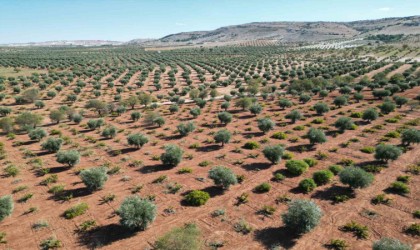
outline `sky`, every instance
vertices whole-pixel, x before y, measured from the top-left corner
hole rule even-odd
[[[252,0],[0,0],[0,44],[64,40],[103,40],[126,41],[138,38],[159,38],[170,34],[187,31],[210,30],[229,25],[266,21],[348,21],[420,15],[420,0]]]

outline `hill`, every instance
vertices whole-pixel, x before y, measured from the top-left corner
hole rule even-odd
[[[281,43],[296,42],[315,42],[338,39],[364,38],[368,36],[381,34],[390,35],[401,34],[407,36],[420,34],[420,16],[413,16],[409,17],[403,17],[347,22],[256,22],[247,24],[227,26],[210,31],[201,31],[185,32],[169,35],[156,40],[143,41],[141,40],[131,40],[125,44],[150,46],[173,45],[203,44],[212,43],[231,43],[247,41],[264,40],[274,40]]]

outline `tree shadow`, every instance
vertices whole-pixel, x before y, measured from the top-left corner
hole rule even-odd
[[[306,152],[315,151],[316,148],[313,145],[309,144],[302,144],[300,145],[290,146],[285,149],[292,152],[297,152],[301,153],[302,152]]]
[[[310,196],[313,198],[323,200],[328,200],[334,202],[332,203],[336,203],[335,199],[333,199],[337,196],[344,196],[344,195],[350,198],[354,198],[355,196],[354,192],[350,187],[346,187],[334,185],[324,190],[318,190]]]
[[[108,154],[111,156],[116,156],[120,154],[124,154],[132,152],[139,150],[139,148],[136,148],[130,147],[128,148],[112,150],[108,151]]]
[[[161,139],[168,140],[174,140],[181,139],[183,136],[179,134],[174,135],[168,136],[167,136]]]
[[[242,168],[248,171],[255,171],[264,170],[269,168],[273,165],[269,163],[250,163],[241,166]]]
[[[72,194],[73,199],[74,198],[78,198],[86,196],[91,194],[92,192],[88,189],[85,187],[81,187],[83,188],[79,188],[68,190],[65,191],[69,193],[67,194]]]
[[[256,116],[251,114],[249,115],[247,115],[239,116],[238,119],[246,119],[255,118]]]
[[[39,157],[51,154],[55,154],[53,153],[55,152],[44,151],[36,153],[36,156]]]
[[[265,133],[263,132],[250,132],[248,133],[242,133],[242,134],[245,138],[246,136],[259,137],[265,135]]]
[[[203,146],[196,149],[197,152],[209,152],[218,150],[222,147],[219,145],[210,145],[206,146]]]
[[[258,230],[255,231],[254,236],[255,239],[266,247],[266,249],[274,249],[273,247],[277,246],[281,246],[285,249],[290,249],[296,244],[297,240],[300,236],[288,228],[284,227],[275,228],[273,227],[269,227],[271,228],[266,228]]]
[[[133,236],[138,232],[130,230],[118,224],[111,224],[109,225],[101,226],[87,232],[78,232],[78,243],[91,249],[95,249],[101,246],[106,246],[111,244],[114,242],[129,238]]]
[[[165,171],[169,170],[173,168],[173,166],[166,165],[162,164],[156,164],[154,165],[150,165],[141,167],[138,171],[144,174],[156,172]]]
[[[35,140],[29,140],[31,141],[21,142],[20,145],[23,146],[28,146],[39,142]]]
[[[208,193],[209,193],[209,194],[211,198],[222,195],[224,194],[226,190],[220,187],[216,186],[209,186],[211,187],[207,187],[203,189],[200,190]]]
[[[49,168],[49,173],[52,174],[60,173],[68,170],[72,168],[71,167],[65,166],[58,166],[60,167],[55,167]]]

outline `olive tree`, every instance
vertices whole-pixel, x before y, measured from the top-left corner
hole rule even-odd
[[[282,157],[284,152],[284,148],[278,145],[273,145],[275,146],[268,146],[263,149],[263,153],[266,158],[273,164],[277,164],[281,161],[281,157]]]
[[[105,183],[108,179],[107,168],[103,167],[95,167],[97,168],[93,168],[82,170],[79,175],[82,181],[90,191],[95,191],[103,188],[103,187]]]
[[[298,120],[299,120],[303,117],[301,113],[297,110],[294,110],[292,111],[285,116],[285,118],[290,119],[292,123],[294,123]]]
[[[155,204],[153,204],[150,200],[141,198],[136,195],[125,198],[118,210],[118,214],[120,217],[120,221],[121,225],[131,230],[144,230],[155,220],[157,212],[157,208]]]
[[[47,132],[44,129],[40,128],[36,128],[32,130],[28,133],[28,135],[31,140],[40,141],[45,137],[47,136]]]
[[[362,115],[362,119],[369,122],[377,119],[379,115],[375,108],[369,108],[365,110]]]
[[[223,187],[224,189],[228,189],[231,185],[237,184],[237,178],[236,176],[231,169],[223,166],[217,166],[212,168],[209,172],[209,178],[213,180],[215,184],[215,185]]]
[[[66,164],[70,167],[72,167],[79,163],[80,161],[80,153],[76,150],[70,150],[66,151],[60,151],[57,153],[56,158],[57,162],[61,163],[62,164]]]
[[[306,136],[309,140],[311,145],[315,145],[315,144],[319,143],[321,144],[326,142],[327,140],[325,134],[322,130],[314,128],[310,128]]]
[[[41,144],[41,147],[42,149],[47,151],[50,152],[50,153],[59,151],[63,142],[63,139],[59,138],[49,137],[46,141]]]
[[[224,111],[224,112],[217,113],[219,114],[217,115],[219,120],[222,124],[226,124],[231,122],[232,120],[232,115],[228,112]]]
[[[138,149],[145,145],[149,141],[148,137],[143,135],[144,134],[136,133],[135,134],[131,134],[127,136],[127,141],[130,146],[134,146]]]
[[[275,124],[271,119],[267,118],[261,118],[263,119],[258,119],[258,127],[264,134],[271,130],[273,130],[275,126]]]
[[[354,124],[351,118],[347,117],[340,117],[334,124],[334,125],[341,133],[345,131],[353,128]]]
[[[196,127],[194,123],[193,122],[189,122],[187,123],[182,123],[177,126],[177,130],[180,134],[182,136],[186,136],[195,130]]]
[[[170,144],[165,146],[165,152],[161,154],[160,158],[163,164],[166,165],[175,167],[176,166],[180,163],[182,159],[183,151],[181,148],[176,145],[172,144]]]
[[[12,196],[8,195],[0,197],[0,222],[2,221],[7,217],[11,215],[14,209],[14,204]]]
[[[375,159],[382,161],[388,162],[390,160],[396,160],[402,153],[402,151],[397,147],[393,145],[384,144],[380,144],[376,146],[375,151]]]
[[[327,104],[323,102],[320,102],[316,103],[313,107],[318,115],[322,115],[330,110],[329,109],[329,108]]]
[[[214,139],[216,143],[221,143],[223,148],[224,144],[229,143],[230,139],[231,139],[231,135],[230,131],[226,130],[227,129],[223,129],[218,131],[214,134]]]
[[[321,208],[317,204],[312,201],[308,200],[294,200],[289,203],[288,209],[286,213],[282,214],[282,218],[283,222],[287,228],[289,228],[297,233],[302,234],[309,232],[313,229],[319,224],[320,220],[323,215]]]
[[[358,167],[345,167],[339,174],[340,181],[344,184],[348,185],[352,188],[365,188],[369,186],[373,181],[374,177],[373,175]]]
[[[407,129],[402,132],[401,137],[402,144],[405,146],[409,146],[411,143],[415,143],[416,144],[420,143],[420,130],[414,129],[416,128],[410,128],[412,129]]]

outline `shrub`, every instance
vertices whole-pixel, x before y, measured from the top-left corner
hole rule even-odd
[[[367,146],[360,149],[360,151],[364,153],[371,154],[375,152],[375,148],[373,147]]]
[[[0,197],[0,222],[4,220],[7,217],[11,215],[14,209],[14,203],[12,197],[13,196],[8,195]]]
[[[268,118],[258,119],[258,127],[264,134],[268,132],[269,130],[273,130],[275,125],[275,123],[270,119]]]
[[[186,136],[195,130],[196,127],[193,122],[190,122],[186,123],[182,123],[177,126],[177,131],[179,132],[181,136]]]
[[[58,138],[49,137],[45,142],[41,144],[42,149],[47,151],[50,152],[56,152],[60,149],[64,139]]]
[[[108,179],[107,170],[105,167],[96,167],[98,168],[94,168],[83,170],[81,171],[79,175],[82,181],[90,191],[95,191],[103,188],[103,186]]]
[[[345,240],[337,239],[332,239],[327,245],[326,243],[327,248],[337,250],[346,250],[349,246]]]
[[[409,234],[413,236],[420,236],[420,224],[418,223],[414,223],[412,224],[406,228],[405,227],[405,231],[408,235]]]
[[[352,222],[346,224],[339,229],[346,232],[353,232],[353,233],[357,238],[362,239],[367,239],[369,235],[367,226],[361,225],[353,221],[350,221]]]
[[[282,215],[282,219],[284,224],[289,228],[295,231],[300,234],[306,233],[310,231],[318,225],[320,220],[322,216],[322,212],[319,206],[317,206],[314,202],[307,200],[294,200],[289,203],[288,209],[286,213]]]
[[[401,137],[402,144],[408,146],[412,143],[418,144],[419,142],[420,144],[420,130],[414,129],[407,129],[402,132]]]
[[[263,149],[263,153],[266,158],[273,164],[276,164],[280,162],[282,156],[284,151],[283,147],[276,145],[274,146],[268,146]]]
[[[389,198],[384,194],[380,194],[371,199],[371,203],[376,205],[379,204],[384,204],[389,205],[391,202],[391,198]]]
[[[375,151],[375,159],[387,162],[390,160],[395,160],[400,156],[402,152],[401,151],[398,147],[392,145],[380,144],[376,146]]]
[[[258,193],[262,193],[269,192],[271,189],[271,185],[269,183],[265,182],[255,187],[254,191]]]
[[[246,142],[244,146],[245,149],[247,149],[251,150],[259,148],[261,146],[257,143],[259,142],[252,141],[248,141],[250,142]]]
[[[343,184],[347,184],[348,185],[352,188],[364,188],[370,185],[372,182],[374,178],[372,174],[367,172],[360,168],[354,167],[347,167],[339,173],[340,180]]]
[[[257,103],[252,105],[251,105],[249,109],[250,112],[255,115],[260,114],[262,111],[262,106]]]
[[[392,182],[389,188],[390,191],[400,194],[408,194],[410,191],[409,187],[404,183],[400,181]]]
[[[120,217],[120,221],[121,225],[131,230],[144,230],[154,221],[156,217],[157,209],[156,205],[147,199],[143,199],[136,195],[125,198],[118,210],[118,214]]]
[[[209,193],[202,191],[198,190],[194,190],[190,192],[185,196],[185,202],[188,204],[192,206],[199,206],[203,205],[207,202],[210,197]]]
[[[183,153],[182,149],[180,148],[176,145],[166,145],[165,148],[165,152],[161,154],[160,159],[164,165],[172,166],[174,167],[176,166],[181,162]]]
[[[273,133],[272,137],[271,135],[272,138],[281,140],[282,139],[286,139],[287,136],[286,135],[284,132],[276,132],[274,133]]]
[[[336,106],[340,108],[342,108],[340,107],[347,104],[347,98],[344,96],[338,96],[333,100],[335,101],[333,101]]]
[[[225,111],[223,112],[218,113],[218,118],[221,123],[224,124],[230,123],[232,120],[232,115],[228,112]]]
[[[165,234],[157,240],[154,246],[154,249],[159,250],[172,250],[176,249],[183,250],[198,250],[202,248],[202,244],[200,240],[200,231],[198,227],[194,224],[186,224],[182,227],[178,227],[173,229]]]
[[[62,164],[66,164],[70,167],[72,167],[79,163],[80,161],[80,154],[78,151],[74,150],[69,150],[67,151],[61,151],[57,153],[56,158],[57,162],[61,163]]]
[[[375,108],[369,108],[364,111],[362,115],[362,119],[369,122],[377,119],[379,115]]]
[[[321,144],[327,141],[325,134],[322,130],[314,128],[310,128],[306,136],[309,140],[311,145],[314,145],[318,143],[322,143]]]
[[[222,146],[224,146],[224,144],[229,143],[230,139],[231,139],[231,135],[230,131],[226,130],[227,129],[223,129],[218,131],[214,134],[214,139],[216,143],[222,143]]]
[[[305,161],[299,160],[289,160],[287,161],[286,162],[286,167],[289,172],[294,175],[300,175],[304,173],[309,167],[309,166]]]
[[[411,246],[408,245],[403,243],[396,239],[390,238],[381,238],[381,239],[375,242],[374,243],[372,249],[375,250],[411,250]]]
[[[76,217],[84,214],[88,209],[88,204],[84,203],[80,203],[64,211],[64,217],[67,219],[72,219]]]
[[[278,104],[281,108],[285,109],[287,107],[291,107],[293,104],[290,100],[286,99],[282,98],[284,99],[280,99]]]
[[[322,170],[318,171],[313,174],[313,178],[317,185],[323,185],[328,183],[333,178],[334,174],[329,170]]]
[[[243,219],[240,220],[240,221],[234,224],[234,229],[236,232],[241,233],[245,235],[251,232],[252,232],[253,228],[252,227],[248,222]]]
[[[341,117],[335,122],[334,126],[341,132],[344,132],[346,130],[352,129],[354,125],[353,121],[348,117]]]
[[[127,137],[127,141],[130,146],[134,146],[138,149],[145,145],[149,141],[148,137],[143,135],[144,134],[137,133],[136,134],[132,134]]]
[[[15,123],[22,129],[26,130],[30,129],[34,129],[37,125],[41,124],[42,120],[43,120],[43,116],[29,112],[24,112],[20,114],[15,118]]]
[[[312,167],[318,164],[318,161],[316,159],[310,158],[304,158],[303,161],[308,164],[309,167]]]
[[[212,168],[209,172],[209,178],[213,180],[215,184],[224,188],[227,189],[232,185],[237,184],[237,178],[236,176],[231,169],[223,166],[217,166]]]
[[[36,128],[32,130],[28,133],[28,135],[31,140],[40,141],[42,141],[40,140],[47,136],[47,132],[44,129],[40,128]]]
[[[12,164],[8,165],[8,166],[4,168],[4,175],[7,177],[15,177],[20,173],[20,169],[14,165]]]
[[[313,191],[317,186],[317,185],[313,179],[311,178],[306,178],[299,182],[299,187],[303,192],[308,193]]]
[[[285,116],[285,118],[290,119],[292,123],[294,123],[298,120],[299,120],[303,117],[301,113],[297,110],[294,110],[292,111]]]
[[[40,243],[40,247],[42,250],[55,249],[62,247],[62,242],[54,237],[49,237],[49,238],[44,240]]]

